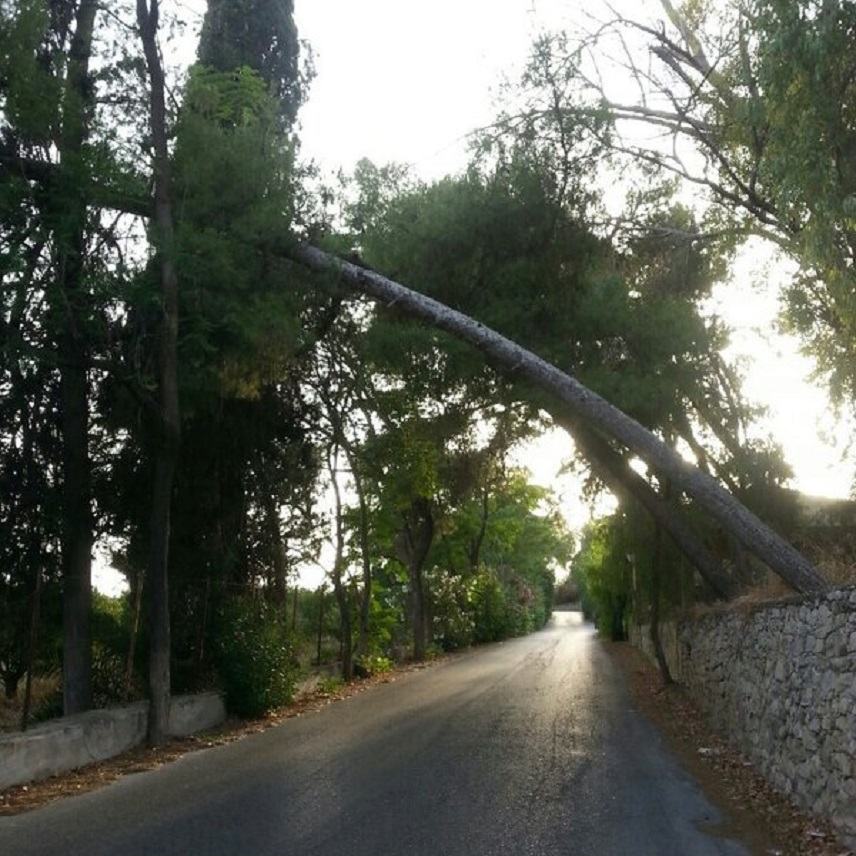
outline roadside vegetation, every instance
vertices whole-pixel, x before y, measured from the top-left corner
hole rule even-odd
[[[344,681],[381,672],[397,662],[538,630],[550,616],[556,572],[576,556],[574,581],[602,629],[619,638],[633,602],[655,615],[676,605],[732,596],[777,572],[805,591],[824,584],[804,558],[742,517],[746,508],[788,535],[793,519],[786,464],[777,443],[756,426],[762,411],[742,394],[740,369],[724,356],[730,331],[709,309],[709,298],[749,233],[773,242],[799,269],[784,297],[783,319],[802,336],[841,408],[852,404],[856,166],[851,59],[856,21],[852,7],[801,0],[754,0],[668,10],[669,30],[615,18],[597,38],[644,35],[664,65],[643,86],[675,101],[665,113],[640,104],[618,106],[591,81],[590,46],[562,34],[538,39],[520,85],[509,87],[493,126],[473,133],[468,166],[459,173],[428,183],[401,165],[362,163],[332,182],[300,147],[297,115],[311,93],[312,63],[284,0],[209,0],[194,58],[173,57],[181,4],[119,0],[107,10],[93,0],[11,0],[0,5],[0,675],[22,723],[146,696],[151,699],[150,740],[163,741],[170,694],[219,687],[234,712],[253,717],[288,702],[300,677],[326,666]],[[434,327],[414,322],[394,300],[378,306],[345,290],[342,280],[295,262],[294,246],[307,241],[369,270],[381,271],[518,342],[610,401],[665,445],[670,471],[643,466],[623,445],[518,373]],[[590,496],[609,491],[620,501],[617,513],[590,526],[577,546],[551,494],[514,463],[525,444],[553,423],[568,432],[567,454],[587,478]],[[683,174],[681,160],[622,136],[634,120],[661,126],[708,158],[700,175]],[[677,453],[697,464],[703,484],[739,499],[716,519],[668,474],[686,472]],[[128,589],[119,599],[92,592],[93,548],[105,544]],[[297,583],[307,566],[321,566],[326,582],[313,592]],[[681,181],[704,186],[704,204],[689,204]],[[645,62],[627,55],[639,78]]]

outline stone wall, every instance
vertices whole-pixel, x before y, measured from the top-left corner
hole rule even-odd
[[[856,849],[856,587],[839,588],[821,597],[737,606],[675,623],[664,622],[661,634],[672,675],[689,690],[716,728],[734,743],[773,785],[801,807],[831,819],[847,844]],[[653,654],[646,626],[633,628],[631,639],[649,655]]]
[[[139,702],[121,707],[92,711],[47,722],[22,732],[0,735],[0,789],[41,779],[112,757],[142,743],[146,735],[148,702]],[[173,697],[170,711],[169,732],[172,736],[186,736],[194,732],[214,727],[225,719],[225,710],[221,696],[215,692]]]

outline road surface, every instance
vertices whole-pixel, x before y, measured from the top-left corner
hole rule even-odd
[[[159,770],[128,776],[107,787],[22,815],[0,819],[0,854],[68,854],[84,856],[396,856],[559,856],[701,856],[749,854],[741,844],[719,838],[709,830],[721,819],[648,721],[633,709],[621,676],[579,613],[557,612],[546,629],[531,636],[484,648],[428,670],[417,672],[239,742],[189,755]]]

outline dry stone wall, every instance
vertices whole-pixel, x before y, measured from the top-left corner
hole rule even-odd
[[[757,767],[773,785],[800,806],[832,820],[848,845],[856,850],[856,587],[845,587],[812,599],[795,599],[712,612],[663,627],[661,634],[672,675],[689,690],[716,728],[730,739]],[[649,654],[653,654],[646,626],[634,627],[631,639]]]

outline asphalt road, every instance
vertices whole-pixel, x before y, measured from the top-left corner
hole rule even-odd
[[[620,674],[578,613],[557,612],[545,631],[483,649],[369,691],[263,733],[226,746],[191,754],[160,770],[129,776],[101,790],[59,802],[28,814],[0,819],[0,855],[63,854],[94,856],[221,856],[416,856],[514,856],[566,854],[618,856],[748,854],[743,845],[716,837],[709,830],[720,818],[647,720],[633,709]]]

